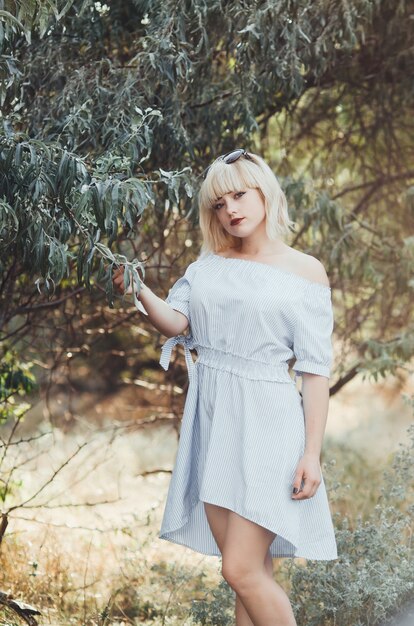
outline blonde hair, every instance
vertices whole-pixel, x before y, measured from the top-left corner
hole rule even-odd
[[[216,199],[228,193],[248,188],[257,188],[264,200],[266,216],[266,232],[269,238],[273,240],[279,237],[283,237],[293,230],[296,223],[289,218],[286,197],[274,173],[264,160],[259,156],[249,152],[251,160],[243,156],[231,164],[227,164],[222,160],[215,160],[210,167],[199,191],[199,219],[203,240],[201,248],[201,254],[219,251],[228,247],[237,247],[240,243],[240,238],[227,233],[220,223],[212,206]]]

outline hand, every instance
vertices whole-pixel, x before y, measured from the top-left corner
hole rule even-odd
[[[314,496],[321,482],[321,470],[318,456],[304,454],[298,465],[293,485],[293,490],[297,489],[296,493],[292,492],[292,499],[297,500],[307,499]]]
[[[122,294],[126,293],[127,294],[132,294],[132,288],[131,284],[125,292],[124,285],[124,275],[125,267],[121,266],[115,270],[112,277],[113,285],[115,290]]]

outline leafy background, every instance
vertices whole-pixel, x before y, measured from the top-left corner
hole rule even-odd
[[[82,468],[90,467],[80,437],[95,440],[96,454],[121,436],[131,442],[167,427],[169,439],[150,462],[145,451],[148,441],[136,442],[141,465],[134,469],[146,479],[167,477],[186,386],[186,365],[179,358],[172,373],[161,375],[157,364],[161,337],[129,301],[113,294],[111,272],[118,263],[127,263],[136,282],[138,272],[160,297],[196,256],[201,244],[196,201],[201,174],[214,157],[240,145],[264,155],[279,177],[289,202],[290,216],[298,223],[287,243],[319,258],[329,274],[335,308],[335,363],[330,388],[334,408],[357,391],[364,399],[371,384],[394,393],[412,392],[412,358],[414,349],[413,14],[412,3],[377,1],[0,1],[0,366],[1,422],[2,586],[41,605],[44,612],[55,606],[54,623],[184,623],[176,600],[162,613],[154,590],[171,576],[172,590],[179,580],[175,562],[170,570],[150,552],[140,574],[149,584],[148,599],[136,597],[146,587],[129,573],[139,592],[115,581],[110,597],[90,597],[87,565],[65,567],[62,555],[28,571],[24,555],[15,568],[16,553],[26,555],[34,563],[33,550],[16,531],[39,533],[33,530],[56,520],[57,507],[91,500],[91,488],[59,501],[59,485],[81,484]],[[395,440],[382,448],[386,456],[372,465],[353,455],[353,447],[328,441],[325,460],[349,470],[338,479],[337,536],[343,541],[343,560],[323,571],[311,567],[285,573],[293,595],[313,607],[305,623],[346,625],[375,624],[394,612],[408,596],[412,585],[411,520],[402,498],[392,491],[392,502],[371,493],[366,474],[378,482],[391,461]],[[190,619],[225,624],[223,614],[230,601],[223,588]],[[132,520],[118,510],[111,525],[132,542],[140,535]],[[87,536],[87,507],[64,508],[73,526],[85,526]],[[408,402],[397,405],[389,419],[400,434],[400,415],[412,420]],[[82,553],[90,555],[90,572],[105,567],[82,544],[89,539],[75,540],[79,563]],[[203,582],[185,569],[179,575],[195,584],[183,603],[187,607]],[[412,481],[408,460],[396,483],[408,488]],[[130,544],[119,542],[122,558],[133,560]],[[81,578],[78,594],[67,583],[71,574]],[[160,494],[166,484],[148,485],[148,494]],[[347,499],[345,484],[353,485],[359,497]],[[55,532],[69,532],[64,516]],[[58,582],[47,596],[53,571]],[[380,585],[372,572],[380,572],[386,587]],[[112,496],[97,495],[93,502],[111,500]],[[304,610],[298,599],[296,608],[300,620]]]

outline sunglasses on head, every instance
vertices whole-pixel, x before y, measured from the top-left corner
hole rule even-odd
[[[236,149],[224,155],[219,156],[214,162],[222,160],[227,164],[231,164],[238,160],[242,156],[249,160],[253,160],[246,150],[242,149]],[[205,179],[212,165],[211,163],[204,172],[203,179]]]

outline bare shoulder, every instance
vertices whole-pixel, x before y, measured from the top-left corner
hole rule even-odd
[[[329,287],[330,285],[329,279],[324,266],[323,263],[313,256],[297,250],[291,249],[291,261],[294,267],[293,271],[294,271],[310,281],[320,283]]]

